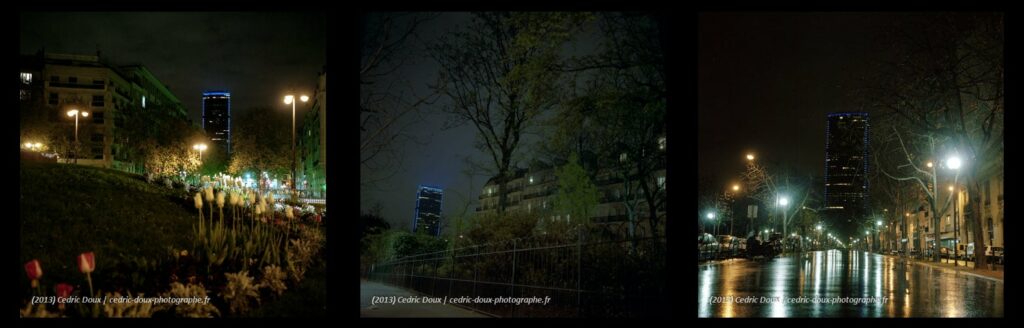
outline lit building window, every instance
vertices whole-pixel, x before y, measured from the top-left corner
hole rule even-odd
[[[30,84],[32,80],[32,74],[30,73],[21,73],[20,76],[21,82],[24,84]]]
[[[665,137],[661,137],[658,141],[659,148],[660,150],[664,150],[666,145],[666,139]]]
[[[657,178],[657,183],[660,188],[664,188],[665,186],[665,177],[661,176]]]
[[[533,176],[530,176],[529,179],[529,183],[532,184],[534,183],[534,180]]]
[[[141,104],[142,108],[145,108],[146,106],[146,97],[144,96],[142,96],[141,100]],[[213,121],[209,122],[212,123],[212,122]]]
[[[627,159],[627,155],[626,153],[622,153],[621,155],[620,153],[620,162],[625,162]]]

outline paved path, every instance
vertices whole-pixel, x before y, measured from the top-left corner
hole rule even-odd
[[[451,305],[443,304],[376,304],[372,303],[374,296],[394,296],[398,297],[421,296],[419,293],[384,284],[362,280],[360,280],[360,311],[361,317],[488,317],[476,312]]]

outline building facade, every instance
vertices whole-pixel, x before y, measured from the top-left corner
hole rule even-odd
[[[440,232],[443,198],[443,192],[442,188],[420,185],[417,190],[417,198],[412,231],[415,233],[424,233],[433,236],[438,236]]]
[[[130,163],[126,155],[129,142],[121,133],[126,124],[126,116],[131,112],[157,109],[171,112],[174,116],[187,121],[187,110],[168,88],[142,65],[115,66],[108,63],[98,55],[58,54],[41,51],[34,55],[22,55],[19,96],[23,117],[28,116],[34,128],[26,128],[23,123],[22,139],[47,139],[47,149],[58,154],[66,160],[72,154],[70,150],[75,137],[75,119],[66,115],[71,109],[89,113],[88,117],[80,116],[78,122],[78,140],[80,145],[75,153],[79,164],[131,170],[140,167],[140,163]],[[57,137],[47,136],[44,130],[56,132]]]
[[[534,215],[541,221],[569,221],[573,219],[569,213],[560,213],[554,210],[554,203],[559,187],[556,168],[544,163],[534,163],[532,167],[513,171],[504,188],[508,189],[505,211],[522,211]],[[649,233],[648,225],[640,223],[649,219],[649,208],[646,200],[635,182],[631,183],[629,189],[623,179],[611,169],[597,169],[592,180],[598,191],[598,204],[587,219],[592,223],[621,227],[626,229],[631,211],[637,220],[636,233]],[[486,182],[478,199],[479,205],[476,209],[476,214],[487,215],[496,214],[499,204],[500,181],[495,177]],[[653,193],[658,197],[665,198],[666,182],[666,171],[663,165],[653,171]],[[665,137],[658,139],[658,151],[665,151]],[[654,214],[664,218],[665,211],[663,206]],[[658,229],[665,228],[662,223]],[[620,160],[627,160],[624,155]],[[665,233],[659,230],[659,234]]]
[[[219,152],[222,154],[230,154],[231,148],[231,110],[230,93],[226,91],[205,91],[202,98],[203,104],[203,129],[213,144],[211,151]]]
[[[297,170],[297,187],[309,197],[323,198],[326,190],[326,110],[327,106],[326,97],[326,72],[319,75],[317,88],[312,98],[312,104],[309,111],[305,115],[299,137],[298,146],[299,166]]]
[[[868,114],[863,112],[852,112],[850,113],[831,113],[827,115],[825,173],[825,208],[834,225],[848,234],[853,234],[869,212],[868,183],[867,175],[869,171],[869,127]]]

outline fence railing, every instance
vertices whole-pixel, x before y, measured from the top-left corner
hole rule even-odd
[[[368,273],[369,279],[407,288],[435,297],[466,298],[470,301],[460,304],[493,315],[503,317],[629,317],[660,315],[653,313],[664,307],[665,275],[665,237],[624,239],[597,235],[588,236],[582,231],[575,231],[575,238],[563,236],[544,236],[491,243],[416,255],[372,265]],[[542,301],[536,304],[510,303],[524,298]],[[486,299],[497,301],[488,303]]]

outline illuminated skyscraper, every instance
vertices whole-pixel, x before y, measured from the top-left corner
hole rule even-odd
[[[230,154],[231,148],[231,118],[230,93],[226,91],[208,91],[203,93],[203,129],[211,139],[215,146],[214,151]]]
[[[829,113],[827,119],[826,142],[825,177],[825,205],[830,217],[834,219],[834,225],[848,232],[853,232],[864,217],[868,212],[868,182],[867,175],[869,171],[869,130],[868,113],[862,112],[853,112],[849,113]]]
[[[422,232],[434,236],[438,236],[440,232],[440,222],[442,209],[443,195],[443,190],[439,188],[422,185],[418,187],[416,207],[412,231],[415,232]]]

